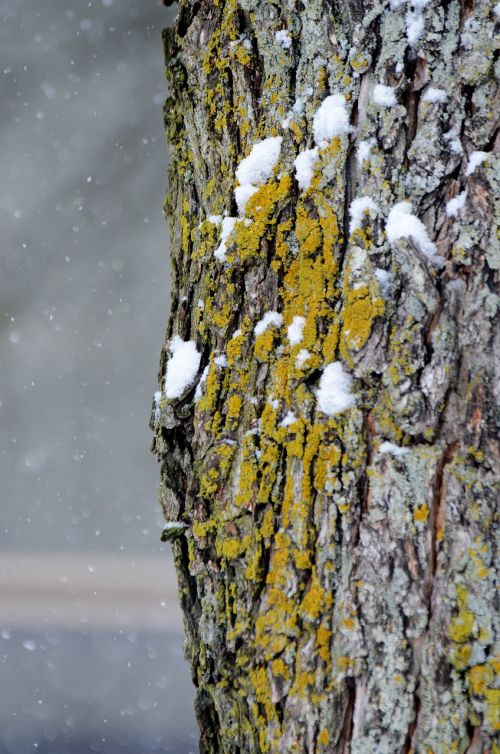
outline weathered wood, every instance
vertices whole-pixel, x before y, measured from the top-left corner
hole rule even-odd
[[[486,2],[364,2],[360,0],[205,0],[181,2],[176,26],[164,34],[170,94],[164,113],[171,155],[167,212],[171,223],[172,307],[159,375],[162,391],[171,337],[193,340],[202,355],[197,402],[194,384],[175,400],[160,399],[156,414],[154,449],[162,463],[160,496],[167,520],[181,520],[189,526],[173,543],[186,629],[186,648],[196,687],[202,754],[274,752],[377,754],[499,751],[492,738],[499,725],[494,654],[494,530],[499,458],[494,393],[500,372],[496,315],[499,256],[495,209],[500,174],[496,157],[499,71],[494,49],[499,7]],[[256,142],[270,136],[283,136],[277,169],[249,200],[226,243],[225,259],[215,257],[222,230],[214,215],[237,216],[235,171]],[[310,187],[299,191],[293,164],[299,152],[314,147],[313,116],[330,94],[343,94],[351,126],[319,146]],[[317,390],[326,366],[337,361],[352,379],[353,406],[332,415],[320,411]],[[400,218],[396,233],[386,226],[390,212],[401,201],[409,200],[428,244]],[[376,205],[350,229],[349,204],[357,197],[370,197]],[[291,343],[286,331],[296,315],[306,319],[301,342]],[[269,310],[284,318],[256,336],[253,328]],[[473,171],[470,154],[486,151]],[[465,191],[463,207],[446,204]]]

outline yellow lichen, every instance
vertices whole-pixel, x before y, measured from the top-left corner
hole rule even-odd
[[[454,642],[461,643],[467,642],[474,634],[476,624],[474,614],[468,608],[468,596],[466,587],[463,585],[456,586],[458,614],[452,620],[448,629],[448,635]]]
[[[318,743],[327,746],[330,740],[330,736],[329,733],[325,728],[321,729],[318,735]]]
[[[341,331],[340,348],[341,355],[347,360],[349,359],[349,351],[357,351],[365,345],[370,335],[375,318],[381,315],[386,310],[382,299],[372,297],[368,286],[363,285],[345,293],[345,302],[341,314],[343,322],[343,326]]]
[[[430,511],[427,505],[424,503],[416,508],[413,515],[414,520],[420,523],[425,523],[430,515]]]

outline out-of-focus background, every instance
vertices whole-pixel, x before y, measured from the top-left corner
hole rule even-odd
[[[175,9],[164,9],[159,0],[43,0],[4,0],[0,12],[0,481],[0,754],[30,754],[193,752],[197,750],[189,671],[182,654],[182,627],[169,548],[158,541],[162,525],[156,499],[159,471],[150,453],[149,409],[156,386],[156,368],[168,310],[168,232],[162,213],[167,161],[161,110],[165,97],[161,29],[171,23]]]

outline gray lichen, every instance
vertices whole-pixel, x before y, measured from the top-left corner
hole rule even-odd
[[[180,401],[162,402],[153,445],[162,463],[161,501],[167,517],[190,524],[173,545],[185,618],[187,655],[192,665],[203,754],[246,752],[349,752],[358,754],[497,752],[494,735],[498,728],[493,604],[495,499],[499,462],[494,392],[500,376],[497,326],[499,165],[495,154],[498,81],[494,60],[498,17],[490,3],[406,3],[236,0],[182,1],[176,27],[165,35],[170,96],[164,113],[172,154],[167,212],[170,218],[174,294],[167,336],[196,340],[206,374],[197,401],[189,391]],[[224,264],[213,257],[221,236],[213,215],[235,216],[235,170],[256,141],[282,135],[280,161],[272,177],[254,193],[228,241]],[[343,94],[352,128],[320,147],[310,187],[299,192],[292,165],[298,153],[314,146],[313,117],[320,104],[331,93]],[[323,368],[338,360],[353,378],[354,406],[332,417],[317,410],[317,389]],[[388,241],[385,223],[392,208],[406,199],[435,247],[438,265],[411,235]],[[348,208],[355,197],[371,197],[378,207],[349,235]],[[284,324],[255,337],[254,326],[267,310],[280,310]],[[294,316],[305,317],[303,341],[293,346],[285,335]],[[397,104],[384,107],[372,95],[378,83],[392,88]],[[447,215],[446,202],[466,190],[465,206],[455,215]],[[466,169],[471,154],[481,150],[488,156],[474,171]],[[284,30],[292,42],[286,50],[280,42]],[[227,356],[227,366],[216,365],[215,354]],[[168,357],[167,343],[162,354],[161,377]],[[290,411],[297,420],[282,424]]]

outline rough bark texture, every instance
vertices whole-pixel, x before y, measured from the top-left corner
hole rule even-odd
[[[171,222],[172,308],[160,370],[161,389],[173,334],[196,341],[206,379],[195,402],[195,383],[174,401],[162,396],[156,411],[154,449],[162,463],[160,497],[166,517],[189,525],[173,544],[185,622],[187,652],[196,688],[202,754],[274,752],[377,754],[467,752],[497,752],[498,692],[495,688],[494,565],[495,498],[499,459],[494,391],[500,372],[494,352],[499,256],[495,209],[500,178],[495,152],[499,68],[494,47],[499,12],[489,2],[364,2],[360,0],[183,0],[175,27],[164,35],[170,93],[164,112],[171,156],[167,211]],[[282,135],[280,159],[273,175],[252,197],[228,240],[225,261],[213,257],[222,231],[212,215],[236,216],[234,171],[258,139]],[[299,192],[292,165],[298,153],[313,146],[313,116],[330,93],[343,93],[353,129],[320,147],[310,188]],[[385,223],[392,207],[408,198],[445,264],[433,264],[410,237],[388,242]],[[339,360],[352,378],[356,405],[331,417],[318,410],[317,389],[324,366]],[[350,234],[348,208],[354,197],[370,196],[379,206]],[[254,326],[269,309],[281,312],[284,323],[255,336]],[[375,103],[372,89],[379,83],[392,87],[398,103],[388,108]],[[292,346],[286,334],[294,315],[306,318],[302,341]],[[455,217],[445,213],[446,202],[467,189],[465,204]],[[475,150],[487,151],[487,159],[467,176],[468,157]],[[445,101],[427,101],[430,86],[447,92]],[[405,451],[381,452],[384,441]],[[369,155],[357,152],[361,141],[369,143]],[[310,354],[302,363],[296,357],[303,348]]]

